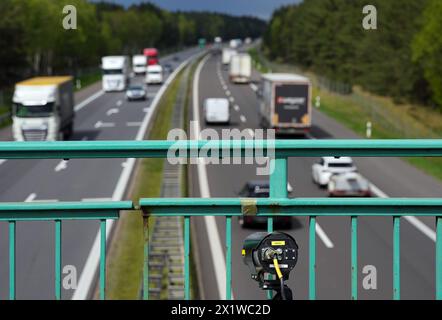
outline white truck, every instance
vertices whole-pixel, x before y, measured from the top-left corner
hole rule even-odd
[[[250,55],[246,53],[240,53],[234,54],[231,58],[230,62],[229,77],[231,82],[236,83],[249,83],[252,73],[252,60]]]
[[[163,83],[163,77],[164,79],[163,73],[163,69],[161,65],[151,65],[147,67],[147,69],[145,79],[145,83],[148,84],[159,84]]]
[[[214,43],[213,41],[212,49],[211,51],[215,54],[219,54],[221,52],[222,46],[222,38],[218,36],[214,38]]]
[[[102,57],[102,67],[103,73],[102,82],[104,92],[117,91],[121,91],[125,90],[129,80],[130,71],[129,60],[128,56],[109,56],[105,57]]]
[[[61,77],[38,77],[23,81],[16,84],[13,99],[12,117],[13,123],[12,128],[13,136],[16,141],[48,141],[63,140],[68,138],[73,134],[74,114],[73,79],[69,76]]]
[[[132,58],[132,62],[133,72],[138,75],[139,74],[145,74],[147,66],[148,60],[147,62],[147,57],[143,55],[134,55]]]
[[[222,63],[225,67],[229,65],[232,56],[237,53],[236,50],[235,50],[228,48],[223,48],[222,51]]]
[[[259,117],[262,128],[275,129],[276,134],[306,134],[310,131],[312,123],[312,106],[311,102],[312,88],[311,82],[308,78],[294,74],[275,73],[273,74],[262,74],[261,88],[257,91],[260,98]]]

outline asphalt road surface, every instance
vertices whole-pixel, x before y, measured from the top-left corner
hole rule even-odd
[[[66,162],[58,160],[8,160],[0,163],[0,201],[6,202],[15,201],[69,201],[111,199],[120,176],[126,163],[126,159],[79,159]],[[148,86],[148,101],[126,102],[124,92],[112,93],[100,93],[102,85],[94,85],[75,94],[77,107],[73,140],[134,140],[139,131],[142,122],[149,110],[150,104],[161,86]],[[18,299],[54,299],[54,222],[19,222],[17,226],[16,290]],[[98,222],[70,221],[63,222],[62,247],[62,266],[71,265],[77,269],[77,279],[79,279],[99,228]],[[6,223],[0,223],[0,299],[7,299],[9,271],[8,260],[8,227]],[[198,49],[188,49],[161,59],[161,64],[170,63],[174,69],[191,56],[197,53]],[[0,131],[1,140],[11,139],[10,127]],[[62,295],[63,299],[70,299],[75,290],[63,290]],[[131,79],[132,83],[143,82],[142,76]]]
[[[220,134],[222,128],[256,129],[260,128],[257,114],[258,102],[253,85],[234,85],[229,82],[227,71],[220,65],[220,56],[211,56],[203,63],[197,89],[198,110],[202,128],[212,128]],[[392,219],[388,217],[364,217],[359,220],[358,239],[358,265],[359,299],[392,299]],[[421,219],[405,218],[401,220],[401,299],[435,299],[435,249],[434,218],[425,217]],[[317,219],[319,226],[317,230],[317,299],[351,299],[350,236],[350,219],[343,217],[322,217]],[[355,158],[360,172],[373,184],[378,196],[405,197],[440,197],[442,193],[442,183],[396,158]],[[194,218],[192,226],[195,230],[203,287],[201,291],[204,299],[218,299],[224,296],[222,283],[225,278],[219,272],[226,270],[219,266],[224,262],[225,218],[217,217],[215,229],[205,218]],[[208,189],[202,185],[196,165],[191,167],[191,196],[234,197],[247,181],[269,179],[256,174],[256,165],[243,165],[206,165]],[[266,299],[265,294],[251,278],[247,267],[243,264],[241,254],[242,242],[250,233],[265,230],[265,226],[253,230],[241,228],[236,219],[232,219],[233,260],[232,265],[232,291],[235,299]],[[293,227],[289,230],[282,230],[291,234],[298,242],[300,255],[298,263],[288,283],[293,290],[295,299],[308,299],[308,218],[293,219]],[[294,190],[290,197],[325,197],[327,193],[312,182],[311,166],[318,159],[308,158],[290,158],[288,165],[288,181]],[[231,125],[227,126],[206,126],[203,120],[202,103],[208,97],[228,97],[232,103]],[[355,138],[359,137],[319,111],[313,110],[313,129],[309,139]],[[364,274],[362,274],[363,266],[372,265],[377,269],[377,289],[365,290],[362,285]],[[211,250],[217,247],[222,249],[221,254],[211,254]],[[259,80],[259,74],[255,73],[252,80]]]

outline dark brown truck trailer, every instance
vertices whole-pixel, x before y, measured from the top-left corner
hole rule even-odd
[[[311,128],[312,106],[311,98],[312,92],[312,87],[309,79],[300,75],[292,74],[273,73],[262,75],[261,101],[259,110],[261,123],[264,128],[271,129],[275,129],[276,134],[307,134]]]

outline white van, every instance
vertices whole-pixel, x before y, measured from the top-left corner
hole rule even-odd
[[[208,123],[223,123],[228,124],[230,121],[230,105],[228,99],[224,98],[207,98],[204,103],[204,109],[205,121],[208,125]]]
[[[161,65],[151,65],[147,67],[146,74],[145,82],[148,84],[161,84],[163,81],[163,69]]]

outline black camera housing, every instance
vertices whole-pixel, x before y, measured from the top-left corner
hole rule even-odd
[[[286,233],[278,232],[269,233],[265,232],[258,232],[250,235],[245,239],[242,252],[244,263],[249,267],[252,278],[260,283],[260,287],[264,289],[274,289],[275,286],[279,286],[279,280],[273,280],[277,274],[273,261],[276,257],[284,280],[288,280],[290,273],[296,265],[298,258],[298,246],[294,238]]]

